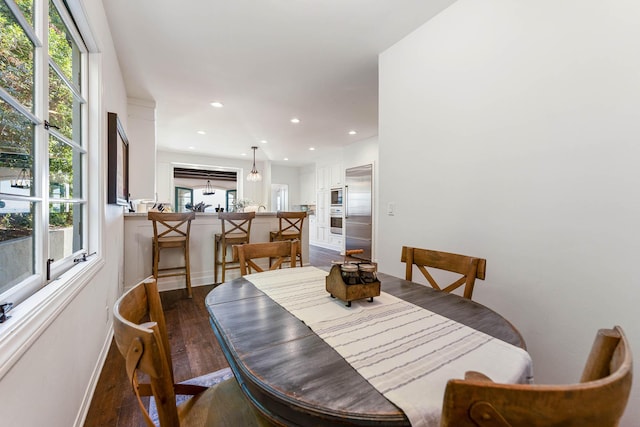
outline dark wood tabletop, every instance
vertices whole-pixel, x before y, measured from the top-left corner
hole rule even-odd
[[[206,300],[212,326],[224,353],[245,394],[265,415],[277,423],[289,426],[410,426],[405,414],[374,388],[335,351],[302,322],[242,277],[218,286],[209,293]],[[504,318],[485,306],[458,296],[437,291],[422,285],[379,273],[383,291],[483,332],[506,342],[525,348],[525,343],[517,329]]]

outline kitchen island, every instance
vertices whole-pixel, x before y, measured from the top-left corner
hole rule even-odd
[[[146,213],[124,213],[124,291],[152,274],[152,249],[153,231],[152,222],[148,220]],[[198,212],[195,219],[191,224],[190,242],[191,286],[200,286],[214,283],[214,233],[221,233],[221,224],[217,213]],[[264,242],[269,242],[269,232],[278,230],[278,219],[275,212],[258,212],[253,220],[251,230],[251,243]],[[158,281],[159,290],[183,289],[185,285],[183,276],[163,278]],[[174,251],[164,250],[161,255],[160,265],[182,265],[182,252],[178,250]],[[305,220],[302,232],[302,250],[303,262],[306,266],[309,262],[309,221]],[[240,276],[239,270],[228,270],[227,275],[227,281]]]

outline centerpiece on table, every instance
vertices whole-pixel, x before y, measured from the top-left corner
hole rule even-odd
[[[369,298],[369,302],[373,302],[373,297],[380,295],[381,284],[377,277],[377,263],[363,262],[356,263],[347,261],[347,256],[363,253],[363,249],[345,250],[345,259],[343,263],[337,263],[333,265],[328,276],[326,278],[326,291],[329,292],[332,298],[337,298],[346,302],[347,307],[351,307],[351,301],[360,299]]]

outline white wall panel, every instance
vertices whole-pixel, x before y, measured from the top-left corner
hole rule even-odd
[[[639,2],[487,0],[482,2],[460,0],[380,56],[380,177],[378,249],[381,270],[402,276],[404,269],[399,261],[402,244],[479,256],[487,259],[487,280],[477,282],[473,298],[499,312],[514,323],[524,335],[533,358],[537,382],[577,382],[597,328],[620,324],[627,332],[640,364],[640,324],[636,315],[640,291],[636,269],[640,247],[639,231],[640,201],[637,196],[640,171],[637,164],[640,153],[640,109]],[[623,425],[631,427],[640,417],[640,385],[636,379]],[[395,216],[385,215],[388,202],[395,202]]]

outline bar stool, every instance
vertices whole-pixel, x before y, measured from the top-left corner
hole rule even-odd
[[[232,260],[227,260],[227,250],[230,246],[248,243],[250,242],[250,233],[252,220],[255,218],[255,212],[238,213],[220,212],[217,217],[221,220],[221,233],[216,233],[214,237],[214,280],[215,284],[221,283],[225,281],[225,271],[240,268],[238,261],[236,257],[232,257]],[[218,267],[222,265],[222,282],[218,282]]]
[[[279,220],[279,230],[270,232],[270,242],[288,240],[299,240],[297,255],[301,267],[303,266],[302,255],[302,231],[304,219],[307,217],[307,212],[294,212],[278,211],[277,216]]]
[[[190,274],[189,247],[189,238],[191,221],[195,219],[195,212],[183,213],[172,213],[148,212],[148,220],[152,220],[154,233],[153,242],[153,275],[156,280],[159,278],[185,275],[186,281],[186,285],[188,297],[192,297]],[[160,254],[160,250],[170,248],[179,248],[183,250],[185,264],[181,266],[159,268]],[[166,271],[168,273],[159,273]]]

